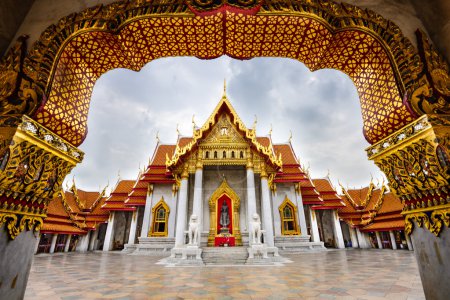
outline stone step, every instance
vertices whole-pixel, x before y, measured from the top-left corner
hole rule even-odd
[[[202,254],[202,258],[205,265],[243,265],[246,263],[248,256],[247,248],[243,247],[204,247]]]

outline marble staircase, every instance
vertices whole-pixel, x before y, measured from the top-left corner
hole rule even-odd
[[[203,249],[202,258],[205,265],[245,265],[248,257],[247,247],[204,247]]]

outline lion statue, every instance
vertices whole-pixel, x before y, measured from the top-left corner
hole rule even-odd
[[[249,240],[251,243],[252,244],[261,244],[261,236],[262,232],[261,227],[261,223],[259,215],[256,213],[254,213],[251,220],[249,226],[250,224]]]
[[[197,245],[199,241],[199,236],[200,232],[199,227],[198,216],[194,214],[192,214],[190,218],[189,224],[188,237],[189,241],[189,245]]]

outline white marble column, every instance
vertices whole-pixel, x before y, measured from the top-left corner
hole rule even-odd
[[[331,213],[333,220],[333,225],[334,235],[336,240],[336,244],[337,248],[342,249],[346,248],[345,247],[342,231],[338,214],[337,210],[333,210]]]
[[[106,235],[105,233],[105,238],[103,246],[103,251],[108,251],[112,250],[113,246],[114,238],[114,230],[115,212],[111,210],[107,226]]]
[[[413,245],[411,241],[411,239],[409,235],[405,234],[405,238],[407,243],[408,250],[413,251]]]
[[[91,231],[88,231],[86,235],[81,236],[76,248],[76,251],[79,252],[86,252],[88,249],[90,237]]]
[[[34,253],[35,254],[37,254],[39,247],[40,240],[41,238],[41,234],[39,233],[36,239],[37,239],[35,246]]]
[[[274,247],[274,238],[273,225],[272,210],[271,205],[270,192],[267,175],[264,171],[261,174],[261,190],[262,210],[264,211],[263,215],[262,226],[265,231],[264,242],[266,244],[270,247]]]
[[[247,231],[249,227],[250,229],[249,223],[252,219],[253,214],[257,212],[256,209],[256,197],[255,186],[254,175],[253,166],[247,166]]]
[[[152,192],[153,187],[151,184],[148,188],[148,193],[146,198],[146,202],[144,212],[144,213],[142,226],[140,238],[144,238],[148,237],[148,235],[150,224],[152,208],[153,196],[153,190]]]
[[[352,243],[352,248],[359,248],[359,245],[358,240],[355,229],[349,226],[348,226],[349,228],[351,241]]]
[[[65,243],[64,252],[69,252],[70,244],[72,236],[72,234],[69,234],[67,238]]]
[[[137,228],[138,214],[138,207],[136,207],[136,210],[132,212],[132,217],[130,227],[129,235],[128,244],[135,244],[136,232]]]
[[[50,248],[49,253],[54,253],[56,245],[58,234],[53,234],[52,237],[51,244]]]
[[[302,197],[299,190],[295,192],[297,208],[299,224],[300,226],[301,236],[306,236],[308,235],[307,231],[305,215],[303,204]]]
[[[175,238],[175,247],[182,247],[185,243],[185,234],[186,226],[187,210],[188,188],[188,174],[187,167],[186,165],[181,176],[181,181],[179,190],[178,194],[177,215],[176,233]]]
[[[314,242],[320,242],[320,237],[318,228],[317,217],[315,212],[316,211],[310,208],[309,211],[310,215],[311,233],[311,241]]]
[[[393,231],[389,231],[390,240],[391,240],[392,249],[395,250],[397,249],[396,241],[395,240],[395,236]]]
[[[356,231],[360,248],[366,249],[371,247],[368,243],[366,238],[362,232],[357,227]]]
[[[93,251],[96,250],[95,247],[98,236],[98,234],[99,228],[97,228],[91,232],[91,236],[89,244],[89,248],[88,249],[89,251]]]
[[[381,239],[380,232],[377,231],[375,232],[378,246],[379,249],[382,249],[383,248],[382,241]]]
[[[197,164],[197,168],[195,174],[194,190],[193,199],[193,208],[192,213],[198,216],[199,227],[202,231],[203,225],[203,200],[202,202],[203,197],[202,192],[203,194],[203,181],[202,183],[203,177],[203,173],[202,166],[199,162]]]

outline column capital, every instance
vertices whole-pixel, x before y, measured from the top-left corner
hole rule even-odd
[[[188,165],[186,162],[183,166],[183,169],[181,173],[181,180],[186,179],[188,179],[189,175],[188,169]]]
[[[261,179],[266,179],[268,178],[268,174],[266,168],[266,164],[263,162],[262,161],[260,165],[261,173],[260,175]]]
[[[246,152],[246,156],[247,160],[246,167],[248,169],[253,169],[254,165],[253,164],[253,158],[252,151],[249,149],[247,149]]]

